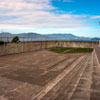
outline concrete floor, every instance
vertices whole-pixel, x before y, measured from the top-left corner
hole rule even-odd
[[[96,51],[91,54],[58,54],[54,53],[44,50],[40,51],[26,53],[16,54],[14,55],[0,56],[0,100],[100,100],[100,66],[99,66],[96,54],[97,52],[98,54],[99,50],[94,50]]]

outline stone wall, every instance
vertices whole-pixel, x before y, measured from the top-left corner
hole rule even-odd
[[[47,48],[58,47],[74,47],[89,48],[93,48],[97,47],[98,44],[99,46],[99,42],[84,42],[76,41],[78,42],[74,41],[44,41],[40,42],[42,41],[39,41],[35,42],[30,42],[16,43],[7,43],[3,45],[0,45],[0,55],[4,55],[11,54],[20,53],[34,51],[43,49]]]

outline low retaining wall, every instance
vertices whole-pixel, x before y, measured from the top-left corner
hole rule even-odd
[[[44,41],[40,42],[42,41],[38,41],[36,42],[30,42],[16,43],[7,43],[3,45],[0,45],[0,55],[4,55],[11,54],[20,53],[34,51],[47,48],[58,47],[74,47],[89,48],[93,48],[97,47],[98,44],[99,46],[99,42],[87,42],[73,41]]]

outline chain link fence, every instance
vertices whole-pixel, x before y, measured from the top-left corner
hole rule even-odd
[[[56,38],[44,37],[31,37],[33,38],[29,37],[19,37],[20,42],[25,42],[38,41],[48,41],[59,40],[57,38],[55,39]],[[11,42],[14,37],[0,37],[0,41],[9,42]]]
[[[76,39],[65,39],[59,38],[55,37],[57,38],[51,37],[19,37],[19,41],[22,42],[26,42],[39,41],[82,41],[95,42],[100,42],[97,40],[84,40],[80,39],[82,40]],[[14,37],[0,37],[0,41],[9,42],[11,42]]]

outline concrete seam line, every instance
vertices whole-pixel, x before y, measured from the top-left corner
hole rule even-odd
[[[79,77],[79,78],[76,83],[75,88],[73,90],[72,94],[70,94],[70,96],[68,100],[70,100],[70,99],[73,95],[76,89],[77,89],[78,83],[79,83],[84,72],[87,66],[87,64],[89,60],[89,57],[85,64],[84,66],[85,66],[82,72]]]
[[[99,68],[100,66],[100,65],[97,55],[95,49],[94,51],[98,64]]]
[[[37,99],[35,100],[41,100],[53,87],[59,82],[68,74],[69,74],[69,72],[73,70],[73,68],[86,56],[81,56],[83,57],[78,58],[77,61],[73,62],[70,66],[70,67],[69,71],[67,68],[59,75],[54,79],[53,78],[52,82],[49,82],[37,95],[33,97],[33,95],[31,100]]]

